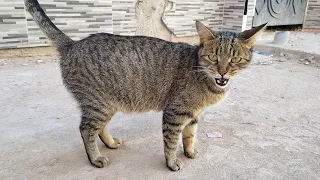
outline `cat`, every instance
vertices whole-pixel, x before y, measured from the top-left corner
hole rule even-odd
[[[248,66],[252,57],[252,50],[256,39],[265,28],[266,24],[239,33],[226,31],[215,31],[196,20],[196,26],[200,39],[199,45],[194,45],[170,42],[156,38],[143,36],[123,36],[104,33],[95,34],[78,41],[74,41],[55,26],[47,16],[36,0],[25,0],[26,10],[32,15],[33,19],[58,51],[60,55],[60,66],[63,83],[78,103],[81,113],[80,132],[88,158],[93,165],[100,168],[106,166],[109,162],[108,158],[100,154],[96,141],[98,136],[108,148],[116,149],[120,147],[122,143],[120,139],[112,137],[106,126],[116,112],[132,113],[130,112],[163,111],[162,125],[164,152],[167,167],[173,171],[182,170],[183,162],[176,157],[179,135],[182,134],[184,153],[188,158],[196,158],[197,152],[194,147],[196,137],[199,114],[207,108],[223,99],[228,91],[233,77]]]

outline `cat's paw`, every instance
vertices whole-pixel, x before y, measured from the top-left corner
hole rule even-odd
[[[113,138],[114,142],[112,144],[106,145],[109,147],[107,148],[113,149],[117,149],[123,144],[122,140],[117,138]]]
[[[91,160],[91,163],[95,166],[99,168],[101,168],[107,166],[109,161],[107,157],[103,156],[99,156],[99,157],[93,160]]]
[[[186,151],[185,149],[184,154],[184,155],[189,158],[194,159],[197,157],[198,153],[199,152],[195,149],[192,151]]]
[[[168,160],[167,162],[167,166],[170,170],[175,171],[181,170],[183,168],[183,164],[181,160],[176,158],[177,159],[172,160]]]

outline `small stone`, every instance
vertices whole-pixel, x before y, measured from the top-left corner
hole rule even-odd
[[[286,60],[287,59],[283,57],[278,60],[280,62],[285,62]]]
[[[312,59],[314,59],[314,56],[309,56],[311,57],[306,58],[306,62],[307,61],[312,64],[316,62]]]
[[[285,54],[281,53],[280,54],[281,57],[285,56]]]
[[[305,59],[312,60],[316,57],[314,56],[309,56],[311,57],[308,57]]]
[[[307,60],[309,63],[314,64],[316,62],[313,60]]]
[[[38,63],[42,63],[44,61],[42,60],[37,60],[36,62]]]
[[[304,59],[299,59],[299,61],[304,61]]]
[[[305,65],[311,64],[309,62],[305,62]]]

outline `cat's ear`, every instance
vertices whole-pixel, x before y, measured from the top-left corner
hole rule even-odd
[[[261,34],[266,28],[267,23],[266,23],[264,24],[263,24],[259,26],[253,28],[249,30],[244,31],[240,33],[239,33],[238,37],[239,37],[244,40],[245,43],[250,49],[253,48],[254,45],[256,41]]]
[[[208,28],[203,24],[200,21],[196,20],[196,28],[198,33],[200,37],[200,44],[202,44],[206,41],[211,40],[217,37],[218,37],[217,33],[212,30]]]

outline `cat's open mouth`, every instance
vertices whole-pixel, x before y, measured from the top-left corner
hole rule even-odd
[[[223,78],[215,78],[215,83],[219,86],[223,87],[227,85],[229,81],[229,79]]]

